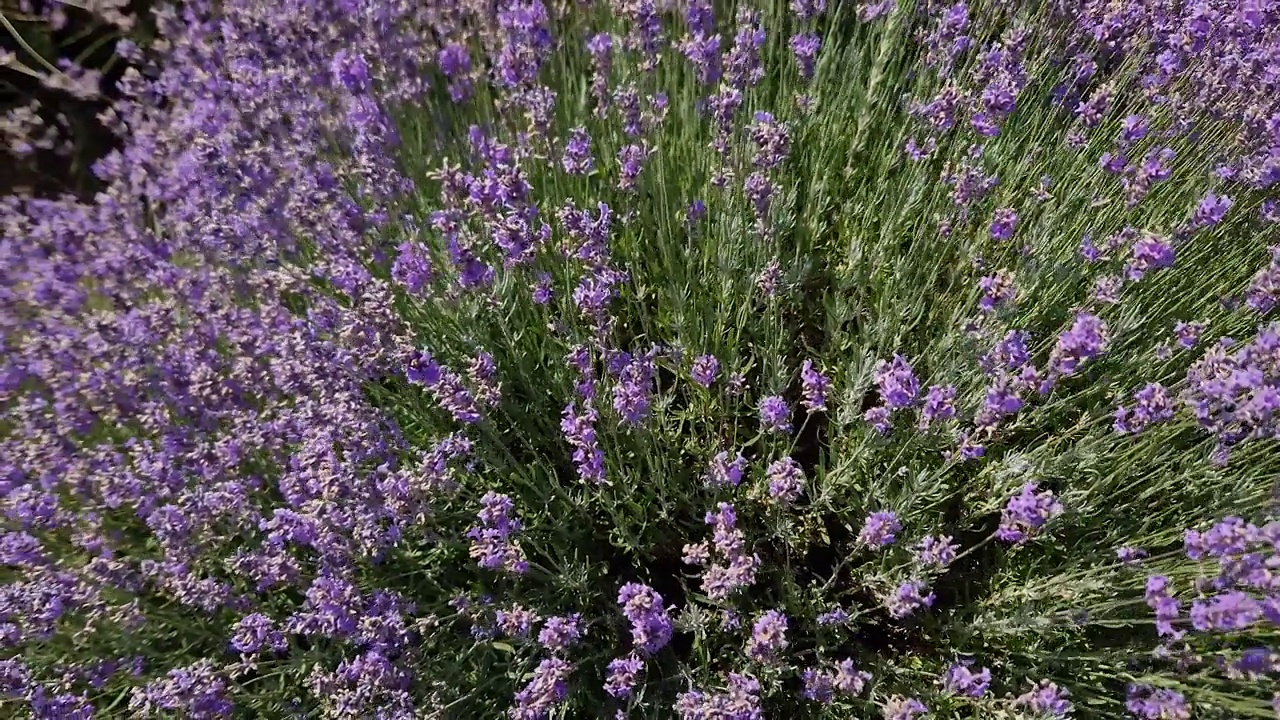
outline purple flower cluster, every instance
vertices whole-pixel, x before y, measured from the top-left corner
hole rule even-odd
[[[710,387],[714,382],[719,372],[720,364],[717,358],[712,355],[703,355],[696,358],[693,363],[690,373],[691,377],[695,382],[704,387]]]
[[[952,564],[956,559],[959,546],[951,536],[943,535],[925,537],[920,543],[915,554],[915,562],[922,569],[934,571],[943,571]]]
[[[1116,432],[1124,434],[1136,434],[1153,425],[1169,421],[1174,417],[1174,399],[1167,389],[1159,383],[1149,383],[1134,394],[1134,405],[1132,409],[1122,405],[1115,410],[1113,427]]]
[[[728,451],[719,451],[712,460],[705,474],[705,482],[710,487],[737,487],[741,482],[747,466],[747,459],[739,453],[730,461]]]
[[[681,720],[764,720],[764,715],[761,705],[762,688],[758,680],[750,675],[739,673],[729,673],[726,692],[719,693],[711,693],[695,690],[690,690],[677,696],[675,710]]]
[[[1017,707],[1024,708],[1031,714],[1042,717],[1059,718],[1065,718],[1073,711],[1073,705],[1068,699],[1071,693],[1066,689],[1046,680],[1042,680],[1025,693],[1015,698],[1013,705]]]
[[[423,385],[429,389],[437,402],[459,422],[468,424],[478,422],[481,416],[476,401],[464,384],[461,377],[436,362],[428,352],[424,350],[415,354],[408,363],[405,374],[411,382]]]
[[[1154,688],[1147,685],[1133,684],[1128,688],[1125,706],[1129,713],[1143,720],[1188,720],[1191,716],[1191,710],[1185,698],[1181,693],[1165,688]]]
[[[609,695],[616,698],[626,698],[631,694],[643,669],[643,660],[638,656],[634,654],[628,656],[611,660],[606,669],[606,679],[604,688]]]
[[[568,691],[567,680],[573,669],[569,663],[559,657],[549,657],[541,661],[534,671],[532,679],[514,696],[515,703],[509,711],[509,716],[514,720],[545,720],[551,712],[566,696]]]
[[[1001,521],[995,535],[999,540],[1017,545],[1024,544],[1051,520],[1063,514],[1064,508],[1051,490],[1040,490],[1036,482],[1025,483],[1019,493],[1010,498],[1002,512]]]
[[[672,626],[661,596],[654,590],[648,586],[636,583],[628,583],[619,590],[618,601],[624,616],[630,623],[633,643],[638,652],[648,655],[656,653],[668,644],[672,635]]]
[[[1224,457],[1229,448],[1247,440],[1280,437],[1280,324],[1272,324],[1261,329],[1254,339],[1233,352],[1228,352],[1236,344],[1229,338],[1223,338],[1207,350],[1201,359],[1189,368],[1186,375],[1187,387],[1183,394],[1183,400],[1201,427],[1213,434]]]
[[[806,668],[802,673],[802,698],[829,705],[834,699],[836,693],[851,697],[861,694],[866,684],[871,678],[871,674],[865,671],[858,670],[854,660],[846,658],[835,663],[830,669]]]
[[[895,696],[887,700],[882,708],[882,717],[886,720],[914,720],[917,716],[929,713],[929,708],[922,702],[916,698]]]
[[[472,541],[470,554],[483,569],[500,569],[521,575],[529,569],[521,546],[512,538],[524,528],[518,518],[513,517],[514,503],[509,496],[490,491],[481,498],[482,508],[478,515],[481,524],[469,530],[467,535]]]
[[[767,396],[761,399],[759,406],[759,414],[760,424],[763,431],[773,433],[789,433],[793,427],[790,422],[791,408],[781,396]]]
[[[1070,328],[1059,335],[1049,361],[1048,375],[1042,388],[1042,394],[1047,392],[1060,378],[1073,376],[1083,363],[1097,357],[1107,349],[1110,338],[1107,325],[1100,317],[1086,313],[1079,313],[1075,318]]]
[[[898,619],[906,618],[922,608],[932,607],[936,597],[934,593],[928,591],[927,584],[921,580],[909,580],[900,584],[885,600],[885,606],[891,617]]]
[[[827,410],[826,397],[830,387],[830,379],[817,371],[812,361],[806,359],[801,368],[802,396],[802,404],[810,413]]]
[[[895,541],[897,533],[901,531],[902,525],[896,513],[892,511],[880,511],[869,514],[865,519],[863,526],[858,535],[857,540],[859,544],[870,547],[886,547]]]
[[[975,672],[971,669],[973,663],[967,662],[952,664],[944,674],[941,680],[944,692],[953,695],[961,695],[974,698],[982,698],[990,687],[991,677],[990,669],[984,667]]]
[[[769,464],[765,473],[770,497],[782,504],[788,504],[795,501],[804,490],[805,476],[803,470],[795,460],[789,457],[785,457]]]
[[[702,589],[709,599],[716,602],[727,600],[733,593],[754,583],[756,572],[761,563],[759,556],[747,553],[744,533],[736,525],[736,514],[733,506],[727,503],[720,503],[715,511],[707,512],[706,523],[713,528],[712,543],[710,547],[705,543],[684,546],[684,561],[689,564],[705,566],[702,576]]]
[[[788,620],[782,612],[775,610],[769,610],[760,615],[753,624],[746,651],[748,656],[755,660],[763,662],[770,662],[778,659],[778,654],[788,646],[786,635],[788,628]]]

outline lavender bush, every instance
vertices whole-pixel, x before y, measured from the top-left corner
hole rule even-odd
[[[1280,453],[1280,199],[1280,4],[1269,0],[983,2],[713,3],[702,0],[195,3],[154,11],[159,40],[126,71],[104,120],[123,144],[93,167],[105,190],[89,201],[9,197],[1,201],[2,332],[0,705],[10,717],[357,718],[1265,718],[1280,715]]]

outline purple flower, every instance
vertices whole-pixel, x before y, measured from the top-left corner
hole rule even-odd
[[[1202,632],[1212,630],[1231,632],[1246,629],[1259,621],[1263,616],[1261,603],[1246,593],[1239,591],[1232,591],[1220,594],[1207,600],[1198,600],[1192,603],[1190,617],[1194,628]]]
[[[620,589],[618,600],[624,615],[630,623],[633,642],[638,652],[648,655],[656,653],[670,641],[672,633],[672,626],[663,603],[661,595],[646,585],[635,583],[628,583]]]
[[[962,695],[974,698],[980,698],[984,696],[989,688],[991,679],[990,669],[980,667],[976,673],[970,670],[972,663],[968,662],[952,664],[944,674],[941,681],[945,692],[950,695]]]
[[[1050,520],[1062,514],[1064,509],[1051,490],[1040,491],[1036,483],[1030,481],[1024,485],[1019,493],[1010,498],[1003,511],[1000,524],[995,536],[1002,541],[1020,545],[1028,541],[1035,532],[1046,525]]]
[[[854,660],[846,658],[837,662],[833,685],[837,691],[850,696],[855,696],[861,694],[867,681],[871,680],[871,673],[858,670]]]
[[[584,127],[578,127],[571,130],[563,152],[562,165],[566,173],[573,175],[587,175],[594,167],[594,159],[591,153],[591,137]]]
[[[883,720],[913,720],[917,716],[928,712],[927,706],[917,699],[908,697],[894,696],[887,701],[882,709]]]
[[[784,504],[793,502],[800,495],[804,488],[805,476],[802,468],[795,460],[789,457],[785,457],[770,464],[766,469],[766,477],[770,496]]]
[[[447,411],[459,422],[473,424],[480,420],[479,408],[459,376],[436,362],[428,351],[423,350],[416,353],[410,360],[406,369],[406,377],[412,383],[425,385],[431,392],[438,404]]]
[[[901,522],[894,511],[880,511],[868,515],[864,521],[864,525],[857,538],[860,544],[870,547],[886,547],[895,541],[897,533],[901,531],[902,527]]]
[[[650,397],[653,381],[654,368],[652,359],[648,356],[638,356],[626,364],[620,372],[618,380],[613,389],[613,408],[620,414],[622,424],[637,425],[648,416],[650,407]]]
[[[791,431],[792,427],[790,423],[791,410],[784,399],[780,396],[767,396],[760,401],[759,410],[759,416],[762,429],[766,432],[786,433]]]
[[[279,652],[287,648],[287,640],[282,632],[277,630],[272,620],[268,617],[260,613],[252,613],[240,619],[234,627],[230,644],[232,648],[238,652],[249,654],[256,653],[264,649],[268,649]]]
[[[1132,281],[1141,280],[1148,271],[1171,267],[1174,263],[1175,253],[1173,246],[1168,240],[1149,233],[1145,233],[1132,245],[1132,256],[1125,268],[1126,275]]]
[[[1072,712],[1073,706],[1067,699],[1070,695],[1069,691],[1047,680],[1043,680],[1037,685],[1013,701],[1015,706],[1025,708],[1032,714],[1056,718],[1063,718]]]
[[[1280,245],[1270,247],[1270,262],[1252,278],[1250,285],[1246,293],[1246,304],[1255,311],[1264,315],[1270,313],[1280,302]]]
[[[567,616],[555,616],[547,619],[538,637],[539,643],[544,647],[554,652],[561,652],[567,649],[577,642],[582,637],[581,616],[575,613]]]
[[[675,707],[676,712],[682,720],[762,720],[764,716],[760,706],[761,685],[755,678],[747,674],[729,673],[727,692],[711,694],[692,689],[678,696]]]
[[[1117,407],[1113,428],[1118,434],[1138,434],[1151,425],[1169,421],[1174,417],[1173,398],[1165,387],[1158,383],[1150,383],[1134,394],[1134,405],[1133,409],[1123,406]]]
[[[193,720],[211,720],[230,716],[234,706],[228,698],[228,682],[216,671],[214,661],[206,659],[187,666],[170,670],[166,675],[143,686],[134,689],[127,706],[133,716],[176,715]]]
[[[886,407],[892,410],[906,408],[913,404],[919,392],[919,384],[907,359],[900,355],[895,354],[892,361],[879,360],[874,370],[874,379]]]
[[[786,126],[778,122],[771,113],[761,111],[756,113],[753,123],[748,126],[748,134],[756,148],[753,165],[765,169],[775,169],[786,159],[789,146],[789,134]]]
[[[998,240],[1007,240],[1011,238],[1018,225],[1019,218],[1015,211],[1011,208],[1000,208],[995,211],[990,229],[990,234],[993,239]]]
[[[579,415],[576,402],[571,402],[564,409],[561,424],[561,429],[568,443],[573,449],[573,460],[580,479],[600,485],[606,483],[604,451],[598,446],[594,424],[598,418],[598,413],[588,404],[584,404],[583,412]]]
[[[979,282],[979,289],[983,292],[978,304],[981,312],[989,314],[1012,300],[1016,295],[1017,289],[1014,283],[1014,277],[1008,270],[1000,269],[995,274],[982,277]]]
[[[494,617],[495,626],[505,635],[514,638],[526,638],[539,618],[533,610],[517,604],[507,609],[496,610]]]
[[[518,534],[522,528],[520,521],[512,516],[514,505],[510,497],[490,491],[485,494],[481,500],[482,508],[478,515],[482,524],[469,530],[467,536],[472,540],[470,556],[478,561],[480,567],[488,569],[503,569],[509,572],[520,574],[527,571],[528,565],[520,545],[511,539],[513,535]]]
[[[740,484],[748,462],[740,453],[730,462],[728,451],[720,451],[713,459],[708,468],[705,478],[706,484],[711,487],[723,487],[730,486],[735,487]]]
[[[1219,196],[1211,192],[1206,194],[1196,207],[1191,220],[1191,225],[1196,228],[1203,228],[1219,224],[1233,205],[1233,200],[1228,196]]]
[[[1144,599],[1147,605],[1155,610],[1157,635],[1176,639],[1182,636],[1182,632],[1175,629],[1172,623],[1180,618],[1180,603],[1168,593],[1168,577],[1153,574],[1147,580],[1144,595]]]
[[[534,671],[532,679],[515,695],[515,704],[509,711],[509,716],[514,720],[545,720],[555,706],[561,702],[567,694],[567,680],[572,671],[572,665],[557,657],[548,657],[540,662]]]
[[[405,241],[398,246],[396,259],[392,267],[392,278],[403,286],[411,295],[419,295],[432,280],[432,266],[428,249],[421,244],[413,241]]]
[[[338,50],[334,55],[329,66],[334,82],[354,94],[364,94],[371,90],[372,84],[368,65],[363,55],[345,50]]]
[[[1206,327],[1206,324],[1202,322],[1185,322],[1179,321],[1175,323],[1174,332],[1178,345],[1185,349],[1190,349],[1195,347],[1199,343],[1201,335]]]
[[[1146,137],[1149,129],[1148,121],[1144,116],[1138,115],[1129,115],[1122,121],[1120,139],[1123,144],[1132,144]]]
[[[643,661],[636,655],[631,655],[610,661],[607,668],[604,688],[609,695],[616,698],[624,698],[629,697],[643,668]]]
[[[1133,715],[1144,720],[1188,720],[1190,716],[1190,709],[1183,695],[1175,691],[1163,688],[1154,688],[1148,685],[1132,684],[1127,689],[1126,709]]]
[[[939,571],[946,569],[951,563],[955,561],[959,545],[953,542],[952,537],[947,535],[932,535],[924,538],[920,543],[915,556],[915,562],[923,569]]]
[[[778,653],[785,649],[788,645],[786,634],[788,627],[788,621],[784,614],[776,610],[769,610],[760,615],[753,624],[751,637],[748,643],[747,652],[752,659],[763,662],[775,660]]]
[[[547,305],[551,300],[553,295],[552,286],[552,278],[550,274],[545,272],[538,273],[537,279],[532,289],[532,299],[535,304],[542,305]]]
[[[820,36],[812,33],[798,34],[791,37],[790,42],[790,47],[799,66],[799,71],[802,79],[809,80],[813,78],[816,65],[816,60],[821,44]]]
[[[827,704],[831,703],[834,697],[834,676],[831,672],[814,668],[806,668],[801,675],[803,684],[802,695],[805,699]]]
[[[770,298],[774,297],[777,291],[782,270],[780,264],[776,258],[773,258],[757,276],[755,284],[760,293],[766,298]]]
[[[954,386],[933,385],[928,388],[920,414],[918,426],[922,430],[927,429],[935,422],[948,420],[954,417],[956,413],[954,402],[957,390]]]
[[[1144,549],[1128,546],[1123,546],[1116,549],[1117,560],[1127,567],[1135,567],[1141,564],[1142,560],[1146,558],[1148,554]]]
[[[927,589],[926,582],[919,580],[908,580],[897,587],[889,598],[885,602],[885,606],[892,618],[901,619],[910,616],[918,609],[926,607],[931,607],[935,599],[935,594],[931,592],[924,594]]]
[[[747,587],[754,583],[756,571],[760,565],[760,556],[747,553],[745,537],[742,531],[736,528],[736,515],[734,507],[727,503],[720,503],[715,511],[708,512],[705,519],[707,524],[713,527],[712,543],[718,563],[711,565],[711,549],[704,543],[685,546],[685,562],[690,564],[707,565],[702,576],[702,587],[708,598],[716,602],[726,600],[740,588]]]
[[[867,410],[863,416],[864,421],[874,429],[878,433],[882,435],[888,435],[892,429],[890,408],[883,406],[876,406]]]
[[[635,188],[636,181],[642,170],[649,153],[645,148],[639,145],[632,144],[622,147],[618,154],[619,170],[619,188],[623,190],[631,190]]]
[[[831,626],[842,625],[850,619],[850,615],[842,608],[837,607],[819,615],[816,620],[819,626]]]
[[[1187,370],[1187,386],[1182,395],[1183,401],[1202,428],[1214,434],[1218,442],[1220,455],[1224,457],[1230,448],[1249,439],[1275,437],[1280,430],[1280,323],[1261,328],[1252,341],[1230,354],[1227,350],[1235,346],[1225,338],[1209,348],[1201,359]]]
[[[1080,313],[1075,318],[1071,327],[1059,335],[1057,342],[1050,358],[1048,387],[1052,387],[1052,383],[1056,378],[1070,376],[1087,360],[1095,358],[1107,349],[1109,341],[1107,324],[1095,315]]]
[[[708,387],[713,383],[719,372],[720,363],[716,357],[708,354],[697,357],[692,364],[691,375],[693,381],[704,387]]]
[[[830,385],[830,379],[816,371],[812,361],[807,359],[803,362],[801,370],[802,392],[802,404],[811,413],[827,409],[826,402],[826,394]]]

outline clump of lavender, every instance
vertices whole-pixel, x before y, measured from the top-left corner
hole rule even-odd
[[[770,463],[766,470],[766,478],[768,482],[768,491],[770,496],[779,502],[784,504],[792,502],[799,497],[803,490],[805,481],[805,476],[802,468],[793,458],[787,457]]]
[[[870,673],[857,670],[852,659],[844,659],[834,664],[830,669],[806,668],[802,673],[803,690],[801,694],[803,698],[825,704],[832,704],[837,692],[846,696],[855,696],[861,694],[866,683],[871,677]]]
[[[1276,705],[1276,443],[1280,435],[1280,274],[1275,9],[1266,3],[993,3],[864,1],[716,2],[271,3],[194,0],[139,16],[119,2],[24,4],[19,34],[95,22],[112,37],[81,59],[42,57],[43,41],[0,61],[57,102],[23,102],[0,116],[0,147],[33,166],[91,168],[90,185],[22,188],[0,198],[0,565],[0,703],[15,716],[350,717],[668,717],[745,720],[823,712],[905,719],[950,714],[1188,718],[1269,714]],[[75,102],[113,139],[102,152],[75,146]],[[1100,628],[1120,645],[1080,652]]]
[[[801,369],[802,392],[803,396],[802,404],[810,413],[827,410],[826,397],[830,387],[830,379],[817,371],[811,360],[805,360]]]
[[[643,669],[643,660],[634,654],[629,656],[612,660],[608,665],[606,671],[605,691],[614,698],[624,698],[630,695],[638,681],[639,674]]]
[[[1047,680],[1042,680],[1025,693],[1015,698],[1013,704],[1036,716],[1058,718],[1065,718],[1073,711],[1073,704],[1068,700],[1071,692]]]
[[[714,382],[719,373],[720,365],[718,360],[713,355],[703,355],[694,360],[690,375],[695,382],[704,387],[710,387]]]
[[[564,699],[568,691],[567,680],[572,671],[572,666],[560,658],[550,657],[541,661],[533,673],[533,678],[514,696],[515,703],[509,711],[509,716],[514,720],[542,720],[548,717],[553,708]]]
[[[733,505],[721,502],[716,510],[707,513],[706,522],[713,530],[711,546],[704,543],[686,545],[684,549],[684,559],[687,564],[703,566],[702,587],[708,598],[713,601],[724,601],[737,591],[753,584],[761,561],[758,555],[747,552],[745,536],[741,530],[736,527],[737,519]]]
[[[776,660],[779,653],[789,645],[786,636],[788,625],[788,620],[782,612],[775,610],[768,610],[758,617],[753,624],[747,646],[747,655],[755,660],[765,662]]]
[[[954,695],[961,695],[974,698],[982,698],[990,687],[991,677],[990,669],[980,667],[976,672],[971,669],[972,663],[963,662],[951,665],[941,679],[944,692]]]
[[[932,592],[927,592],[928,588],[925,582],[921,580],[909,580],[899,585],[885,600],[885,606],[891,616],[898,619],[905,618],[924,608],[932,607],[937,596]]]
[[[1017,545],[1024,544],[1051,520],[1062,514],[1064,509],[1052,491],[1040,489],[1036,482],[1025,483],[1019,493],[1010,498],[1002,512],[1000,524],[995,535],[1001,541]]]
[[[791,431],[792,427],[790,422],[791,408],[781,396],[768,396],[760,400],[759,411],[760,426],[764,431],[774,433],[786,433]]]
[[[867,516],[859,533],[857,539],[860,544],[870,547],[886,547],[895,541],[897,534],[902,529],[902,525],[896,513],[892,511],[877,511]]]
[[[623,614],[630,624],[632,640],[637,651],[651,656],[668,644],[672,635],[672,624],[669,618],[661,596],[650,587],[636,583],[628,583],[621,588],[618,594],[618,602],[622,607]]]
[[[549,618],[544,622],[543,627],[538,636],[539,643],[545,648],[554,652],[561,652],[568,649],[579,641],[583,637],[582,618],[580,614],[575,613],[567,616],[557,616]]]
[[[522,549],[514,538],[523,528],[521,521],[513,516],[514,504],[511,497],[490,491],[481,498],[482,508],[478,515],[481,524],[469,530],[467,534],[472,541],[470,554],[483,569],[499,569],[518,574],[527,572],[528,564]]]
[[[907,697],[896,696],[889,699],[882,708],[882,715],[885,720],[912,720],[917,717],[928,712],[928,707],[918,699]]]
[[[679,695],[676,700],[675,709],[681,720],[699,720],[703,718],[733,718],[739,720],[752,720],[763,717],[761,706],[762,686],[752,675],[740,673],[729,673],[727,691],[720,693],[711,693],[695,690],[690,690]]]

